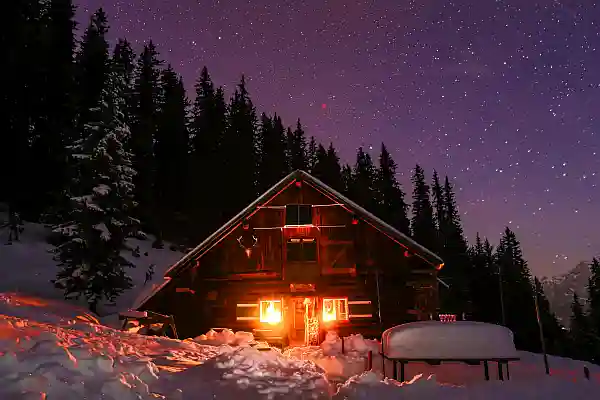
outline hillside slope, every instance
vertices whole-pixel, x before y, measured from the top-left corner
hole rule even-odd
[[[63,294],[61,290],[55,288],[50,281],[55,277],[58,268],[50,252],[52,246],[45,241],[50,229],[39,224],[31,223],[25,223],[21,240],[10,245],[6,244],[8,232],[4,230],[0,231],[0,292],[17,292],[56,300],[63,299]],[[154,249],[151,245],[154,239],[150,236],[147,240],[130,239],[127,244],[132,250],[139,246],[139,257],[135,256],[133,251],[127,251],[123,254],[135,264],[137,268],[132,268],[128,272],[133,281],[134,287],[121,295],[114,306],[105,304],[99,308],[101,314],[110,314],[129,307],[145,287],[162,282],[164,273],[172,264],[182,257],[182,252],[169,250],[169,244],[165,244],[164,249]],[[155,265],[153,278],[148,282],[144,283],[147,270],[151,264]],[[73,302],[85,306],[85,301]]]

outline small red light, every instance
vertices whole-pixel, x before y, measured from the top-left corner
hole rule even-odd
[[[357,225],[358,223],[358,219],[354,218],[352,220],[352,225]]]
[[[407,249],[404,253],[404,257],[410,257],[410,254]]]
[[[249,226],[250,227],[248,223],[244,223],[243,226],[242,226],[244,230],[249,230]]]
[[[302,186],[302,182],[300,181],[296,181],[295,183],[296,187],[300,188]]]

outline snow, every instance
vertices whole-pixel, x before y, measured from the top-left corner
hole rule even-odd
[[[45,241],[51,230],[43,225],[31,223],[24,223],[24,229],[19,242],[15,242],[11,245],[4,245],[7,237],[4,231],[0,231],[0,259],[3,270],[12,272],[5,273],[0,280],[0,293],[7,293],[18,292],[24,294],[52,300],[63,300],[63,293],[61,289],[56,289],[50,281],[55,278],[59,269],[50,252],[53,247]],[[155,249],[151,247],[154,238],[150,236],[144,240],[130,238],[127,242],[130,249],[140,248],[140,257],[134,256],[133,251],[123,251],[123,256],[129,261],[135,264],[136,268],[128,269],[127,273],[131,276],[134,287],[124,292],[116,301],[115,305],[105,304],[99,307],[102,315],[112,314],[111,316],[101,318],[103,322],[117,327],[119,323],[116,313],[129,309],[141,292],[161,283],[164,272],[185,254],[170,250],[167,242],[164,249]],[[155,273],[152,279],[145,284],[144,283],[149,264],[155,264]],[[74,305],[86,306],[84,301],[72,301]],[[66,225],[63,229],[70,229]],[[5,219],[1,214],[0,219]]]
[[[353,335],[343,339],[330,332],[321,346],[291,348],[284,352],[264,346],[257,346],[251,333],[217,329],[193,339],[179,340],[128,333],[93,323],[94,319],[85,319],[84,309],[58,301],[46,300],[20,294],[2,294],[0,298],[0,399],[37,399],[52,398],[97,400],[136,399],[194,400],[200,398],[263,400],[268,399],[327,399],[338,400],[437,399],[531,399],[554,398],[587,399],[600,389],[600,366],[590,366],[592,381],[585,381],[582,370],[584,363],[573,360],[550,357],[552,376],[544,376],[540,355],[519,352],[521,360],[511,364],[511,380],[484,382],[480,367],[455,364],[425,367],[416,363],[407,365],[407,382],[402,383],[382,377],[375,361],[373,371],[365,372],[365,352],[379,348],[378,342]],[[340,367],[340,371],[327,371],[332,366]],[[339,353],[344,339],[344,354]]]
[[[188,340],[182,341],[165,338],[132,334],[80,320],[68,319],[71,314],[54,314],[40,305],[37,315],[26,308],[27,302],[32,303],[40,299],[9,295],[1,314],[25,315],[29,318],[0,315],[0,398],[30,398],[99,399],[152,399],[159,398],[185,400],[198,398],[198,393],[207,396],[227,399],[237,397],[248,399],[280,399],[329,398],[329,385],[322,370],[310,362],[285,357],[276,349],[261,350],[250,346],[248,333],[231,334],[237,345],[207,346]]]
[[[519,358],[514,345],[512,332],[507,328],[502,326],[472,321],[458,321],[451,323],[444,323],[437,321],[421,321],[396,326],[385,331],[382,336],[383,348],[387,357],[392,358],[417,359],[465,359],[482,360]]]

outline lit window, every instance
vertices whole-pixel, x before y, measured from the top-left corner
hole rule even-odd
[[[282,304],[281,300],[264,300],[260,302],[260,322],[267,323],[273,325],[278,324],[282,322]]]
[[[323,322],[339,321],[343,321],[348,320],[348,298],[338,298],[336,299],[323,299]]]

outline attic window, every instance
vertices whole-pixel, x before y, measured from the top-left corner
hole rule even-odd
[[[312,205],[300,204],[291,204],[286,206],[286,220],[285,225],[308,225],[312,224]]]

